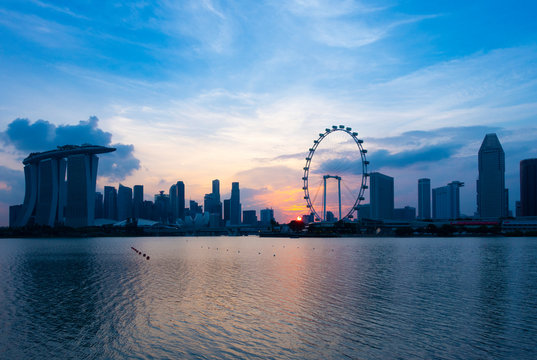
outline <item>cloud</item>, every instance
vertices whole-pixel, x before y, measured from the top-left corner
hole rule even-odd
[[[5,203],[10,205],[22,203],[24,192],[24,175],[23,171],[10,169],[4,166],[0,165],[0,202]]]
[[[64,145],[70,144],[77,145],[88,144],[115,147],[117,151],[100,157],[99,175],[110,179],[119,181],[130,175],[136,170],[140,168],[140,162],[134,155],[134,145],[112,144],[112,134],[104,131],[98,127],[99,118],[92,116],[86,121],[81,121],[76,125],[57,125],[45,120],[38,120],[32,123],[27,119],[16,119],[9,123],[6,130],[0,133],[0,139],[6,145],[11,145],[18,151],[22,153],[46,151]]]

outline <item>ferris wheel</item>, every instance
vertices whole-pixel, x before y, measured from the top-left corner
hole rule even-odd
[[[358,133],[343,125],[335,126],[325,129],[325,133],[320,133],[318,139],[314,140],[313,145],[309,150],[304,169],[303,182],[304,198],[307,203],[307,207],[313,216],[315,221],[331,221],[337,215],[339,220],[352,219],[354,212],[358,210],[360,204],[364,199],[364,194],[367,187],[367,179],[369,175],[367,169],[369,162],[366,158],[367,150],[363,148],[363,140],[358,139]],[[337,180],[337,190],[334,184]]]

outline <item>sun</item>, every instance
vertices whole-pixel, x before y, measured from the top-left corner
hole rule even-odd
[[[302,221],[302,217],[301,216],[297,216],[296,220],[298,221]]]

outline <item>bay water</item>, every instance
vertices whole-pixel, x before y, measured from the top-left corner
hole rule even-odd
[[[358,359],[537,359],[537,238],[261,238],[251,237],[172,237],[60,239],[0,239],[0,359],[78,359]],[[132,247],[146,254],[140,256]]]

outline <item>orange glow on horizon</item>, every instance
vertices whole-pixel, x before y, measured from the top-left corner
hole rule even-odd
[[[298,221],[302,221],[302,217],[301,216],[297,216],[296,219]]]

